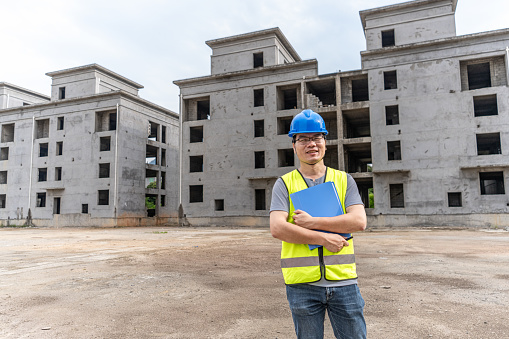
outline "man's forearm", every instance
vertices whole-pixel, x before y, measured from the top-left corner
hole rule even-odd
[[[287,213],[279,215],[279,211],[274,211],[276,212],[271,212],[270,221],[270,228],[272,236],[278,239],[289,243],[300,244],[314,244],[321,245],[324,241],[323,237],[321,236],[319,232],[304,228],[293,224],[286,221]]]
[[[363,231],[366,227],[366,216],[364,208],[362,205],[352,205],[346,208],[348,213],[333,217],[312,217],[308,214],[300,210],[296,211],[293,217],[297,225],[308,229],[328,231],[338,233],[350,233],[359,231]]]
[[[320,217],[314,218],[316,226],[312,228],[316,230],[321,230],[339,233],[351,233],[365,230],[366,222],[361,218],[357,216],[346,214],[334,217]]]
[[[271,226],[271,232],[274,237],[278,239],[289,243],[300,244],[321,244],[322,240],[319,235],[319,232],[301,227],[287,222],[283,225],[278,225],[274,230]]]

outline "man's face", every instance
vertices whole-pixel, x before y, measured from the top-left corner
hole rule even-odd
[[[301,134],[297,134],[295,140],[293,144],[294,152],[297,156],[301,162],[308,164],[315,164],[321,161],[324,157],[326,148],[325,143],[325,139],[322,133],[303,133]]]

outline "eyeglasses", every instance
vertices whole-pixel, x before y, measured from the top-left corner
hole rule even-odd
[[[302,137],[298,139],[295,141],[302,145],[306,145],[310,143],[312,141],[316,144],[320,144],[324,143],[325,139],[323,135],[319,135],[321,136],[309,137]]]

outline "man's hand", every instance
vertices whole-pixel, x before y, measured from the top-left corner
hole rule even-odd
[[[314,229],[313,224],[314,226],[313,217],[308,214],[307,212],[300,210],[295,210],[293,215],[293,219],[295,223],[295,224],[301,227],[309,229]]]
[[[345,246],[349,246],[349,244],[347,240],[343,237],[337,234],[331,233],[319,233],[324,235],[324,241],[322,245],[328,250],[331,252],[339,252]]]

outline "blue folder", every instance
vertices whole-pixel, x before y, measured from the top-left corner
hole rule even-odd
[[[299,209],[306,212],[313,217],[334,217],[343,214],[343,209],[334,182],[325,182],[325,183],[318,185],[290,194],[290,197],[295,208],[295,210]],[[346,238],[350,238],[352,234],[348,233],[336,233]],[[313,245],[309,244],[309,249],[312,250],[322,246],[318,245]],[[332,233],[326,231],[321,232]]]

